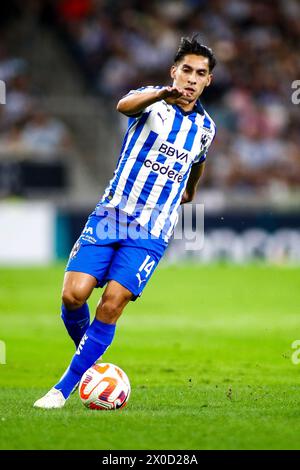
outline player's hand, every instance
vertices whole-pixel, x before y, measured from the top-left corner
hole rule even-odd
[[[187,190],[185,190],[182,196],[180,204],[181,204],[181,205],[192,201],[193,198],[188,194]]]
[[[178,87],[172,86],[167,86],[169,87],[164,87],[159,93],[160,99],[161,99],[165,101],[169,104],[186,104],[190,102],[189,95],[190,97],[189,93],[185,90]]]

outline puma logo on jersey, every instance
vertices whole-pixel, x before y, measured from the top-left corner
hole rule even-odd
[[[164,121],[168,118],[163,118],[161,114],[160,113],[159,111],[158,113],[157,113],[160,118],[161,118],[163,124],[164,126]]]

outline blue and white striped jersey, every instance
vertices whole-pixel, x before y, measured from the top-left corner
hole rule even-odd
[[[178,211],[181,199],[186,186],[192,165],[203,162],[214,137],[216,128],[214,122],[199,102],[192,112],[186,113],[177,106],[168,104],[162,100],[149,106],[137,116],[129,117],[128,128],[123,143],[116,170],[101,200],[97,206],[114,207],[119,209],[134,217],[139,224],[147,229],[150,234],[167,242],[172,234],[178,218]],[[129,93],[142,93],[155,87],[144,87]]]

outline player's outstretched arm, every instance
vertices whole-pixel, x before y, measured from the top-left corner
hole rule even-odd
[[[192,201],[195,195],[198,184],[201,177],[204,171],[205,163],[204,161],[203,163],[199,164],[193,166],[190,173],[186,188],[184,192],[181,200],[181,204],[184,204]]]
[[[158,90],[151,90],[140,93],[133,93],[124,97],[118,102],[117,106],[117,110],[122,113],[129,116],[138,114],[144,111],[144,109],[154,103],[159,101],[164,100],[169,104],[182,104],[188,102],[184,99],[189,96],[188,92],[177,87],[164,87]]]

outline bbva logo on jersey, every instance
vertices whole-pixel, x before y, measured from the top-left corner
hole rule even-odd
[[[174,147],[165,143],[162,143],[159,148],[158,150],[159,152],[168,156],[175,156],[175,158],[182,161],[183,159],[187,164],[189,155],[187,152],[183,151],[182,152],[177,149]]]

